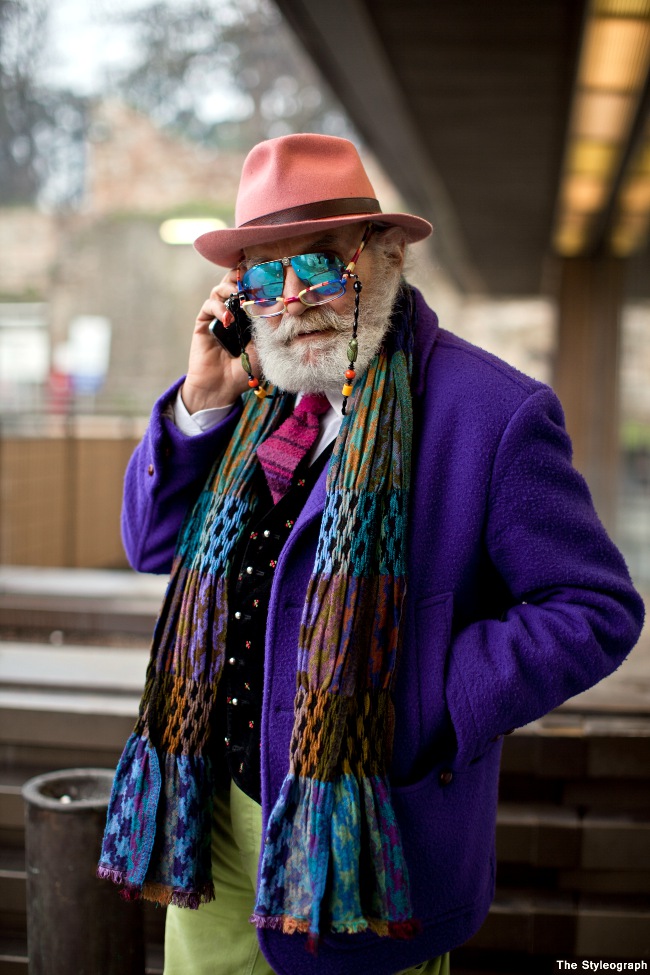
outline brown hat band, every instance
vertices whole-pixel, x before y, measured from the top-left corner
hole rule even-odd
[[[326,200],[281,210],[247,221],[239,225],[240,228],[267,225],[277,225],[345,215],[382,213],[379,203],[375,198],[340,198]]]

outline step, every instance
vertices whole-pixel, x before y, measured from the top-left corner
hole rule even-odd
[[[0,975],[28,975],[28,960],[26,939],[6,938],[0,937]],[[145,949],[146,955],[144,975],[162,975],[163,969],[163,946],[158,944],[152,945],[146,944]]]
[[[10,692],[0,688],[0,742],[21,745],[39,744],[50,748],[75,748],[81,745],[86,749],[123,746],[132,729],[138,710],[139,696],[64,691],[60,693],[38,690],[18,690]]]
[[[575,896],[554,891],[505,891],[498,889],[488,917],[482,928],[468,943],[468,947],[488,952],[495,951],[573,958],[604,958],[637,959],[647,957],[650,926],[650,898],[609,899],[592,895]]]
[[[106,693],[102,691],[15,688],[0,687],[0,770],[35,768],[41,772],[74,767],[98,767],[115,768],[125,743],[133,729],[138,711],[140,693]],[[17,816],[14,791],[0,778],[0,807],[14,823]]]
[[[30,634],[37,632],[52,633],[54,638],[60,639],[80,631],[85,634],[130,634],[139,637],[138,645],[145,645],[151,639],[159,607],[154,611],[145,606],[125,606],[118,603],[108,604],[103,601],[68,598],[47,599],[43,597],[33,598],[7,598],[0,595],[0,628],[16,634],[26,629]]]
[[[26,933],[26,881],[25,856],[23,850],[0,850],[0,932],[4,935],[10,935],[15,938],[24,938]]]
[[[24,808],[20,785],[13,785],[0,781],[0,828],[10,830],[22,830],[24,827]]]
[[[503,773],[500,778],[499,793],[501,800],[517,803],[536,804],[552,803],[565,808],[575,808],[597,810],[607,814],[625,811],[650,817],[650,792],[647,779],[605,778],[582,779],[561,778],[547,779],[523,772],[515,774]]]
[[[550,806],[523,804],[501,801],[498,808],[497,855],[500,863],[516,863],[545,868],[644,872],[650,870],[650,817],[632,813],[604,814],[600,811],[580,813],[575,809]]]
[[[65,598],[70,597],[104,600],[120,600],[127,604],[141,602],[154,609],[159,605],[166,589],[167,577],[162,575],[124,570],[78,569],[16,566],[0,565],[0,592],[4,597],[17,596]]]
[[[650,716],[640,716],[573,713],[559,709],[507,736],[504,741],[502,771],[503,776],[526,774],[545,779],[587,779],[620,778],[646,780],[650,766]]]
[[[50,644],[2,640],[0,644],[0,690],[39,690],[104,692],[108,694],[140,695],[144,686],[149,653],[145,650],[125,649],[102,646],[54,646]]]
[[[25,938],[21,939],[0,936],[0,975],[28,975],[28,964],[26,943]]]
[[[41,745],[50,748],[121,748],[132,729],[144,685],[148,656],[147,651],[98,646],[55,647],[50,645],[10,641],[0,643],[0,744],[12,743],[21,748],[32,745]]]
[[[72,631],[135,634],[145,641],[150,638],[163,598],[167,581],[167,577],[121,570],[41,569],[17,566],[2,566],[0,570],[0,628],[15,630],[40,630],[64,635]]]

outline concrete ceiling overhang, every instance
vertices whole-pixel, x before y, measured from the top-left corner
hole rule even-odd
[[[517,296],[540,293],[550,287],[549,262],[557,196],[587,0],[400,0],[275,0],[278,7],[345,107],[355,127],[401,192],[408,206],[434,223],[436,256],[465,291]]]

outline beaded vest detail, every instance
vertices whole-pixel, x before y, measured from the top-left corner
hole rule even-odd
[[[274,505],[261,470],[256,482],[260,492],[260,509],[252,524],[246,528],[231,571],[226,663],[220,684],[215,717],[217,738],[212,753],[219,762],[224,757],[231,776],[240,789],[261,804],[260,747],[260,730],[263,694],[264,649],[267,617],[272,583],[281,552],[311,491],[331,454],[331,444],[309,467],[304,463],[297,468],[291,487],[278,503]]]

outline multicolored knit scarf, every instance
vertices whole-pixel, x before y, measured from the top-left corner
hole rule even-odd
[[[288,772],[267,826],[254,923],[288,932],[308,932],[313,939],[323,930],[354,933],[370,928],[382,935],[409,937],[414,931],[406,866],[387,781],[393,734],[391,687],[396,665],[405,582],[405,541],[409,495],[412,425],[410,378],[414,310],[410,291],[403,291],[386,343],[359,383],[351,410],[344,417],[328,469],[327,494],[315,563],[306,596],[297,651],[297,687]],[[124,885],[126,895],[192,907],[213,897],[210,856],[213,774],[207,748],[217,690],[225,659],[229,577],[233,552],[258,503],[253,488],[254,450],[290,413],[294,397],[282,396],[262,405],[250,395],[230,443],[182,529],[164,605],[157,624],[139,719],[116,771],[98,874]]]

